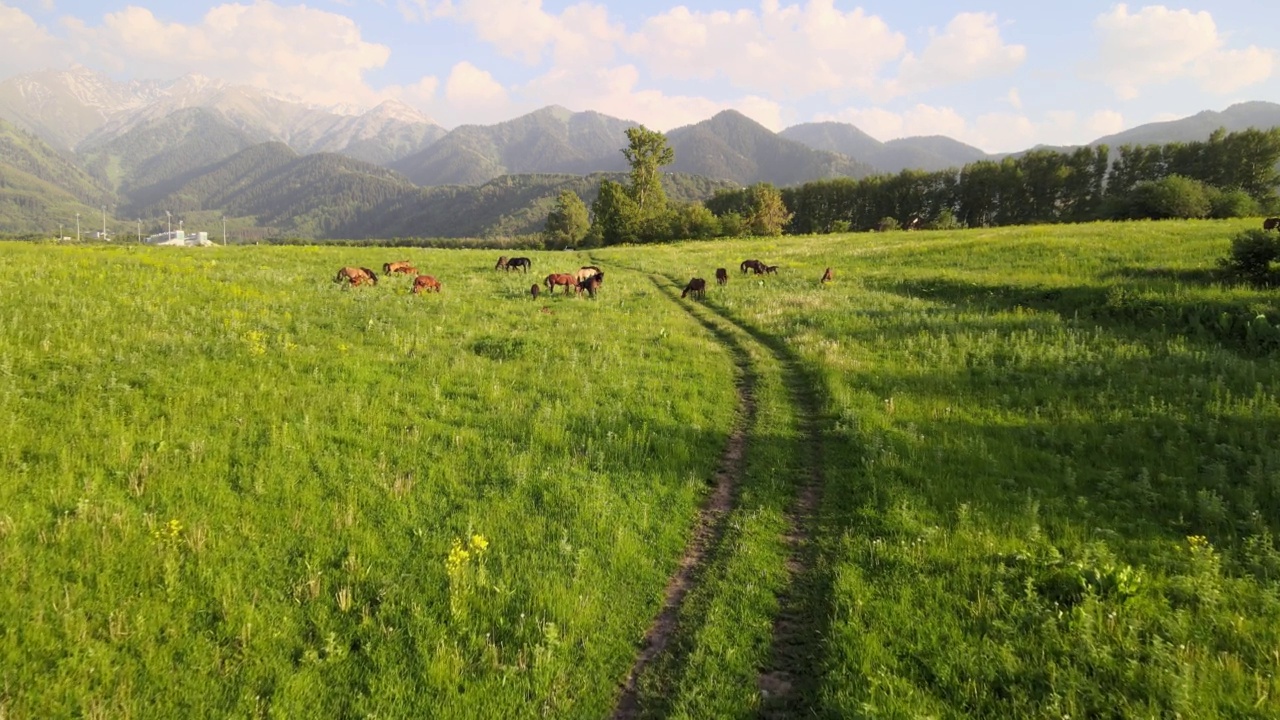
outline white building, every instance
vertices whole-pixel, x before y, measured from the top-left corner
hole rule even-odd
[[[147,244],[163,246],[210,246],[214,244],[208,239],[208,232],[186,233],[183,229],[179,230],[156,234],[147,237],[144,242]]]

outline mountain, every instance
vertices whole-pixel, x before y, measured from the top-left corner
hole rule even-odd
[[[835,152],[815,149],[776,134],[737,111],[725,110],[711,118],[696,124],[675,129],[666,134],[675,154],[675,161],[670,167],[675,171],[734,181],[744,185],[760,182],[768,182],[778,186],[796,185],[807,181],[835,177],[862,177],[875,173],[875,168]]]
[[[456,128],[424,151],[395,162],[390,165],[420,185],[480,184],[501,175],[527,173],[585,173],[625,169],[627,165],[620,150],[627,145],[626,129],[637,124],[592,112],[575,113],[559,106],[550,106],[529,114],[491,126],[467,125]]]
[[[85,217],[86,227],[92,227],[103,205],[111,205],[112,194],[66,156],[51,147],[41,139],[0,119],[0,229],[9,232],[55,231],[58,221],[72,228],[77,212]]]
[[[279,139],[301,153],[340,152],[371,161],[388,162],[422,150],[445,134],[445,129],[402,103],[388,101],[366,112],[337,112],[249,86],[239,86],[197,75],[189,75],[170,82],[144,81],[121,83],[81,66],[64,71],[45,71],[14,77],[0,83],[0,117],[39,136],[58,150],[98,148],[140,127],[153,125],[179,111],[205,107],[256,142]]]
[[[144,202],[143,198],[155,194],[157,187],[166,187],[258,143],[258,139],[233,126],[216,113],[205,108],[195,107],[180,110],[162,118],[145,122],[114,138],[82,142],[79,154],[82,165],[99,180],[125,197],[127,202]]]
[[[1142,145],[1176,142],[1205,141],[1218,127],[1224,127],[1229,133],[1250,128],[1265,129],[1280,126],[1280,104],[1261,101],[1234,104],[1221,112],[1203,111],[1192,116],[1172,121],[1149,123],[1094,140],[1089,146],[1106,144],[1113,149],[1125,144]]]
[[[851,124],[835,122],[797,124],[782,131],[780,135],[815,149],[840,153],[872,166],[883,173],[897,173],[905,169],[932,171],[961,167],[967,163],[989,158],[988,154],[979,149],[943,136],[909,137],[882,142],[873,138]]]

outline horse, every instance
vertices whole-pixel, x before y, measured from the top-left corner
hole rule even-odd
[[[369,268],[351,267],[343,267],[337,273],[333,282],[341,282],[345,280],[352,286],[357,286],[366,283],[377,285],[377,276]]]
[[[437,293],[441,292],[441,285],[439,281],[432,276],[426,275],[419,275],[415,278],[412,293],[417,294],[427,291],[433,291]]]
[[[500,256],[494,268],[495,270],[500,269],[508,269],[509,260],[507,256]]]
[[[741,271],[744,275],[749,268],[754,270],[755,274],[763,274],[764,270],[764,265],[758,260],[753,259],[743,260],[740,266]]]
[[[1265,230],[1280,230],[1280,217],[1272,217],[1264,219],[1263,228]]]
[[[417,275],[417,270],[411,265],[410,261],[400,261],[396,262],[384,263],[383,269],[385,274],[401,273]]]
[[[767,274],[777,274],[778,266],[774,265],[775,266],[765,266],[763,271]]]
[[[682,292],[681,299],[692,293],[695,298],[704,298],[706,283],[704,279],[695,277],[691,279]]]
[[[577,286],[577,291],[579,295],[585,290],[593,300],[603,280],[603,273],[600,274],[592,275],[583,280],[578,281]]]
[[[716,280],[719,285],[723,285],[727,283],[728,277],[727,270],[724,268],[718,268],[716,271]]]
[[[596,276],[600,276],[603,280],[603,272],[599,267],[593,266],[582,266],[577,272],[575,276],[578,283],[581,283],[590,278]]]
[[[527,273],[531,267],[531,260],[526,257],[513,257],[507,260],[507,264],[504,267],[509,271],[513,269],[520,268]]]
[[[826,283],[834,280],[834,273],[831,267],[827,267],[824,272],[820,281],[820,283]]]
[[[575,275],[564,273],[555,273],[547,276],[544,281],[544,285],[547,287],[548,291],[553,293],[556,286],[564,285],[566,295],[570,294],[577,283]]]
[[[540,290],[540,286],[536,283],[531,285],[530,292],[532,297],[535,302],[538,298]]]

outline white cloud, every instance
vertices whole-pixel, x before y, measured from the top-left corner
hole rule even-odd
[[[1020,93],[1017,88],[1010,88],[1010,89],[1006,97],[1007,102],[1013,107],[1020,110],[1022,109],[1023,105]]]
[[[507,90],[488,72],[477,67],[469,62],[463,61],[454,65],[444,85],[444,103],[437,112],[438,116],[452,124],[459,122],[478,123],[491,123],[510,119],[512,110]]]
[[[66,63],[70,59],[59,42],[42,26],[20,9],[0,4],[0,47],[5,48],[0,54],[0,78]]]
[[[992,153],[1019,151],[1037,144],[1060,145],[1079,145],[1123,129],[1125,121],[1119,113],[1109,110],[1098,111],[1083,120],[1072,111],[1049,111],[1036,121],[1022,113],[996,112],[984,113],[972,118],[966,118],[953,108],[918,104],[901,112],[895,112],[880,108],[851,108],[835,113],[820,115],[815,120],[833,120],[851,123],[881,141],[913,136],[945,135]]]
[[[955,16],[940,35],[933,35],[929,43],[919,56],[908,53],[901,63],[898,77],[889,87],[891,92],[908,93],[921,91],[1009,73],[1022,64],[1026,57],[1026,46],[1006,44],[1001,37],[994,13],[961,13]]]
[[[1223,49],[1224,42],[1210,13],[1206,11],[1173,10],[1161,5],[1147,6],[1132,14],[1126,4],[1120,4],[1095,18],[1094,27],[1101,40],[1097,74],[1122,99],[1133,99],[1140,94],[1143,87],[1185,78],[1197,79],[1202,90],[1217,93],[1228,93],[1269,78],[1275,62],[1275,50],[1252,47],[1241,49]]]
[[[646,20],[640,30],[629,38],[628,50],[645,61],[656,76],[683,79],[726,79],[732,86],[772,97],[804,97],[821,91],[870,90],[877,85],[882,67],[902,56],[906,40],[877,16],[868,15],[860,8],[845,12],[835,9],[833,0],[810,0],[806,5],[782,5],[776,0],[763,0],[759,13],[747,9],[734,12],[695,12],[681,6]]]
[[[481,39],[491,44],[499,54],[533,65],[541,63],[549,48],[557,65],[581,61],[607,62],[613,58],[616,46],[625,36],[624,27],[610,21],[606,7],[585,2],[570,6],[558,15],[544,11],[541,0],[462,0],[431,3],[426,0],[412,0],[421,7],[423,18],[450,16],[459,21],[470,24]]]
[[[364,82],[363,73],[383,66],[391,53],[386,46],[364,41],[357,25],[349,17],[300,5],[283,7],[266,0],[259,0],[251,5],[225,4],[210,9],[196,25],[161,21],[148,9],[132,6],[105,16],[100,26],[91,27],[76,19],[63,20],[72,42],[85,63],[138,77],[169,78],[192,72],[291,95],[306,101],[324,104],[375,102],[379,95]]]

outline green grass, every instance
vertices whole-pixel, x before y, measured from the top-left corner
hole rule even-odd
[[[738,503],[682,611],[672,653],[657,660],[640,684],[648,716],[750,716],[762,707],[754,679],[768,665],[779,593],[791,591],[811,614],[811,667],[797,711],[823,717],[1275,717],[1280,690],[1280,349],[1280,299],[1273,292],[1222,282],[1213,269],[1247,221],[1081,225],[767,239],[601,250],[591,255],[609,274],[600,299],[528,298],[528,286],[547,273],[588,264],[582,255],[537,252],[530,276],[494,273],[492,252],[334,248],[72,248],[15,244],[0,247],[0,595],[0,714],[9,717],[296,716],[597,717],[608,715],[681,551],[735,418],[735,361],[751,373],[756,401]],[[823,482],[811,582],[788,589],[782,533],[813,442],[820,442]],[[404,256],[445,282],[441,296],[412,297],[406,278],[388,278],[376,288],[344,289],[329,281],[339,265],[379,266]],[[649,277],[712,280],[704,306],[687,313]],[[778,277],[741,276],[736,266],[748,256],[781,266]],[[728,287],[714,287],[714,268],[730,269]],[[804,396],[817,397],[817,418],[805,419]],[[817,284],[828,265],[837,281]]]

